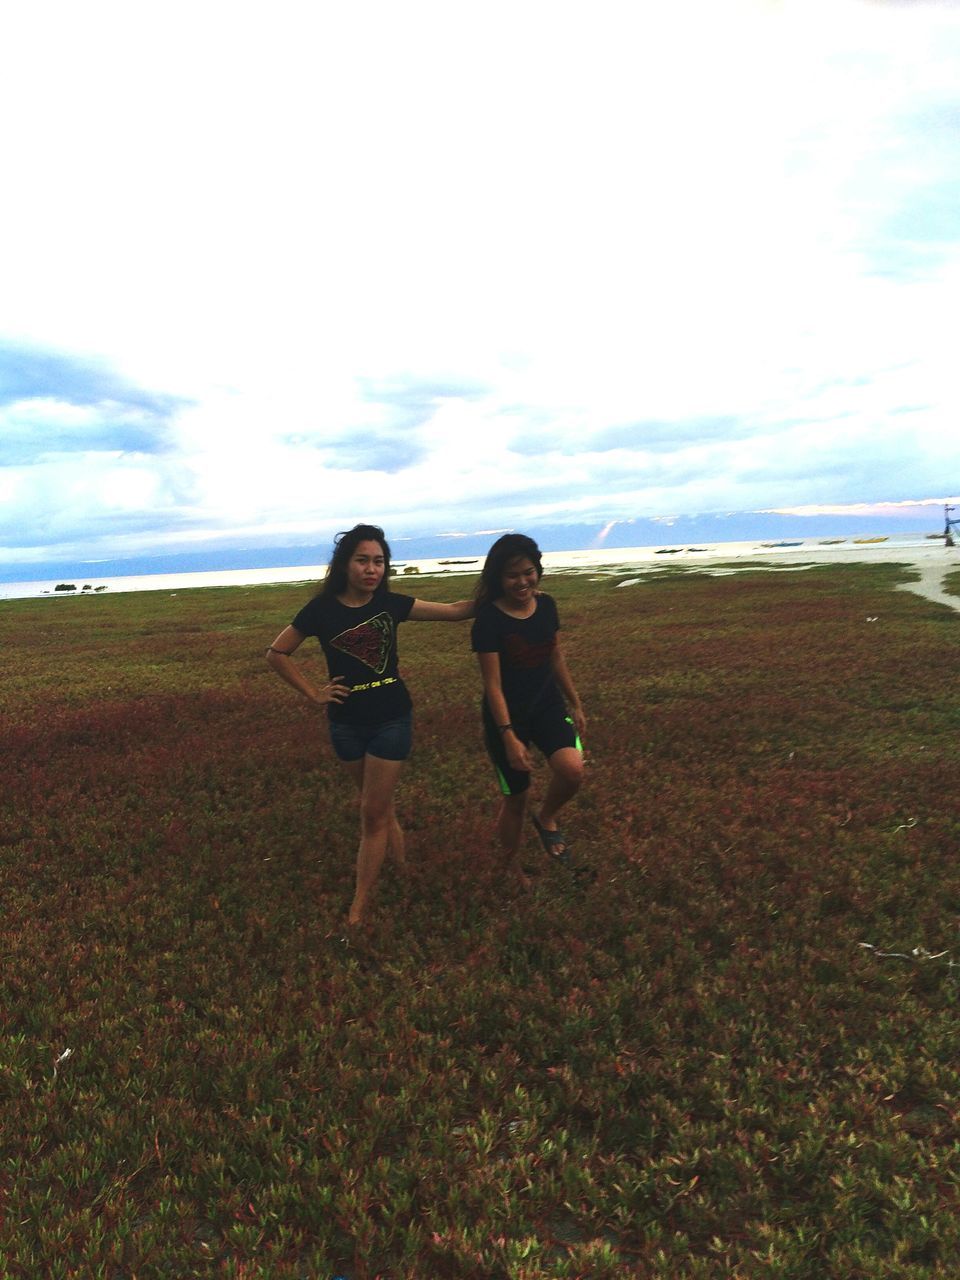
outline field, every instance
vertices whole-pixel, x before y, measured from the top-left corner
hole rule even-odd
[[[960,1248],[960,944],[959,615],[892,588],[905,569],[856,565],[714,578],[681,572],[620,589],[615,578],[553,577],[569,659],[590,719],[588,782],[566,825],[599,881],[584,889],[545,869],[527,896],[501,886],[490,845],[496,791],[479,743],[477,676],[465,625],[409,624],[401,630],[401,661],[415,700],[417,746],[398,799],[412,866],[405,879],[385,870],[369,936],[344,944],[341,923],[351,895],[357,816],[324,737],[322,718],[266,669],[262,651],[305,598],[298,586],[47,599],[0,604],[5,671],[0,693],[0,1278],[308,1277],[312,1280],[539,1280],[543,1277],[855,1279],[955,1276]],[[456,599],[464,583],[433,578],[416,587],[427,598]]]

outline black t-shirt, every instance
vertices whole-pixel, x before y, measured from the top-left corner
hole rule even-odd
[[[541,594],[536,599],[536,609],[529,618],[516,618],[504,613],[493,601],[482,605],[476,614],[471,633],[471,649],[479,653],[498,653],[500,660],[501,684],[511,719],[521,720],[525,716],[563,698],[553,672],[552,660],[560,625],[555,601],[549,595]]]
[[[317,636],[325,654],[330,677],[340,676],[353,690],[343,703],[328,703],[329,718],[344,723],[381,723],[404,715],[411,710],[411,699],[398,671],[397,625],[408,619],[415,598],[380,589],[368,604],[358,607],[345,606],[334,597],[317,596],[300,610],[291,624],[300,634]]]

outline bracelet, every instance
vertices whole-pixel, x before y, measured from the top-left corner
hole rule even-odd
[[[498,727],[499,732],[502,734],[509,730],[512,730],[513,728],[512,724],[508,722],[507,724]]]

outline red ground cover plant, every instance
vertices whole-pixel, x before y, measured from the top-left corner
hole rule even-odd
[[[505,891],[494,869],[491,829],[496,794],[480,745],[477,678],[465,627],[405,626],[402,662],[415,698],[417,747],[399,796],[412,859],[406,879],[384,875],[372,931],[354,946],[339,941],[352,880],[356,818],[315,714],[270,675],[261,652],[308,592],[293,586],[5,602],[0,609],[5,666],[0,743],[0,1276],[165,1278],[173,1276],[538,1279],[542,1277],[930,1277],[951,1275],[960,1242],[956,1050],[960,803],[956,781],[958,616],[893,588],[906,569],[853,566],[718,577],[668,572],[622,589],[615,578],[552,577],[571,665],[590,717],[588,782],[569,819],[580,858],[598,869],[597,884],[582,889],[545,869],[528,896]],[[424,594],[454,598],[463,586],[439,579]]]

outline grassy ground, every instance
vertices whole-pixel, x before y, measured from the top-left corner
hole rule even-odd
[[[546,873],[526,898],[502,890],[490,857],[495,790],[478,742],[477,683],[465,627],[410,623],[401,630],[402,662],[417,705],[417,747],[399,798],[414,868],[405,882],[385,873],[371,938],[345,947],[339,927],[351,894],[356,818],[315,713],[266,669],[261,652],[304,599],[302,587],[276,587],[14,601],[0,605],[5,674],[0,690],[0,1276],[158,1280],[176,1276],[522,1280],[546,1277],[916,1278],[954,1275],[960,1246],[957,1052],[960,794],[956,768],[960,713],[957,615],[890,587],[907,571],[885,565],[718,578],[677,574],[619,589],[614,578],[553,577],[567,648],[590,718],[588,782],[568,826],[600,879],[584,891]],[[463,585],[438,579],[416,585],[425,597],[454,599]]]

